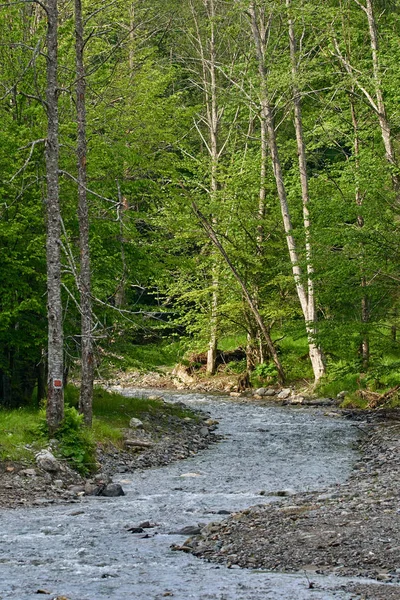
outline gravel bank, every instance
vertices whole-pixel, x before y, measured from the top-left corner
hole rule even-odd
[[[184,543],[183,548],[201,558],[230,565],[283,572],[293,572],[305,570],[310,573],[333,573],[337,575],[367,577],[390,583],[400,584],[400,415],[392,415],[391,419],[383,423],[361,421],[356,425],[362,430],[360,445],[361,455],[347,483],[316,492],[284,496],[272,504],[261,504],[231,515],[228,519],[222,522],[208,524],[199,536],[191,538]],[[371,591],[358,585],[358,592],[369,598],[400,598],[400,588],[382,584],[386,595],[382,595],[375,585]]]
[[[183,419],[167,414],[149,415],[146,421],[146,429],[136,432],[135,438],[143,438],[152,447],[123,450],[119,448],[98,448],[97,457],[100,472],[111,476],[118,472],[130,472],[140,469],[160,466],[195,454],[218,440],[220,436],[213,433],[217,425],[209,419],[209,415],[196,410],[198,419]],[[65,465],[62,471],[52,475],[32,465],[10,462],[0,462],[0,508],[14,508],[22,506],[41,506],[52,503],[75,503],[80,501],[83,494],[85,480]]]

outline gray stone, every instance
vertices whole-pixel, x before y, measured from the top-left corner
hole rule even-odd
[[[260,396],[264,396],[267,390],[267,388],[263,387],[261,388],[259,388],[254,391],[254,394]]]
[[[85,483],[84,489],[85,495],[96,495],[98,491],[99,487],[98,485],[89,480],[88,479]]]
[[[272,388],[268,388],[265,393],[264,396],[271,397],[271,396],[275,396],[276,394],[276,390]]]
[[[290,400],[291,404],[303,404],[304,402],[304,397],[299,395],[295,396],[292,396]]]
[[[283,389],[278,393],[277,398],[280,399],[288,399],[291,394],[291,389],[289,388],[285,388],[287,389]]]
[[[28,469],[21,470],[19,473],[19,475],[30,477],[35,477],[37,473],[36,474],[36,470],[32,468],[28,468]]]
[[[131,418],[129,423],[129,427],[132,429],[136,429],[143,428],[143,422],[139,419],[135,418]]]
[[[100,495],[102,496],[109,497],[113,497],[124,496],[125,494],[120,484],[116,483],[109,483],[101,493]]]
[[[56,472],[60,470],[60,464],[51,452],[47,450],[41,450],[36,456],[36,463],[38,467],[47,472],[51,473]]]
[[[204,437],[209,435],[209,429],[206,427],[202,427],[200,430],[200,435],[204,436]]]
[[[173,532],[173,534],[178,535],[197,535],[201,533],[201,528],[198,526],[187,526],[177,531]]]

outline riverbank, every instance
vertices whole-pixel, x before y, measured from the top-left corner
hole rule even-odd
[[[162,466],[194,455],[219,440],[219,436],[214,433],[217,424],[209,418],[209,414],[196,410],[191,410],[182,403],[166,403],[163,411],[163,401],[159,398],[160,409],[154,410],[154,401],[150,404],[148,412],[141,414],[144,426],[134,430],[124,429],[125,442],[121,445],[110,443],[98,444],[96,453],[97,467],[93,475],[85,479],[67,465],[66,461],[59,461],[60,469],[54,472],[45,471],[32,461],[20,461],[8,460],[0,461],[0,508],[32,507],[58,503],[78,503],[86,493],[94,493],[105,482],[110,482],[114,473],[131,472],[140,469]]]
[[[381,582],[400,584],[400,414],[391,412],[390,418],[380,423],[374,416],[368,415],[369,423],[362,414],[357,422],[360,432],[360,456],[349,479],[345,483],[315,492],[291,495],[283,490],[279,501],[268,504],[261,504],[234,514],[222,522],[208,524],[200,535],[187,540],[183,545],[183,549],[207,560],[228,565],[282,572],[306,571],[311,580],[314,573],[373,578]],[[370,588],[354,583],[353,590],[370,598],[400,598],[400,588],[388,585]]]

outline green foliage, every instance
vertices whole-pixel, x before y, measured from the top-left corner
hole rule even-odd
[[[96,448],[95,439],[92,432],[84,426],[83,417],[74,407],[65,406],[64,418],[60,426],[54,434],[54,437],[59,443],[57,447],[57,454],[62,458],[66,459],[71,467],[84,476],[96,470],[96,461],[95,452]],[[48,431],[45,410],[42,410],[40,416],[37,430],[40,436],[45,436],[48,440]]]
[[[277,369],[273,363],[261,363],[255,367],[254,372],[253,370],[252,376],[255,377],[257,382],[264,383],[276,383],[278,375]]]
[[[246,371],[247,366],[246,359],[241,359],[243,360],[235,361],[231,361],[226,364],[226,372],[229,373],[240,374]]]

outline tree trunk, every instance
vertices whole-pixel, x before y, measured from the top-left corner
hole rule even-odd
[[[47,419],[50,435],[56,431],[63,419],[64,413],[63,372],[63,338],[61,288],[61,260],[60,256],[61,236],[61,222],[59,200],[59,150],[58,127],[58,86],[57,82],[58,56],[58,11],[57,0],[47,0],[47,87],[46,92],[48,125],[47,130],[46,153],[47,209],[47,241],[46,245],[47,267],[48,336],[48,380]]]
[[[302,281],[302,273],[293,232],[291,216],[289,210],[277,142],[272,107],[269,101],[267,82],[267,73],[265,65],[265,49],[263,45],[263,37],[260,32],[257,20],[257,14],[254,2],[250,2],[249,11],[254,42],[257,56],[260,81],[260,104],[262,117],[266,123],[270,153],[280,206],[294,280],[297,293],[305,321],[309,345],[309,353],[316,383],[325,371],[321,352],[315,342],[315,327],[313,323],[309,326],[309,318],[308,295]]]
[[[372,0],[366,0],[366,13],[368,21],[373,67],[373,75],[378,112],[378,117],[387,161],[392,168],[391,175],[394,189],[397,196],[400,194],[400,180],[399,176],[396,172],[397,164],[393,145],[390,125],[387,116],[386,108],[383,96],[381,77],[381,71],[379,61],[379,48],[377,27],[374,15]]]
[[[360,151],[358,122],[353,99],[353,95],[350,98],[351,113],[354,135],[354,151],[356,175],[355,179],[356,183],[355,199],[357,207],[361,207],[363,203],[363,195],[361,192],[359,182],[359,172],[360,166],[359,155]],[[362,359],[362,367],[365,373],[368,369],[369,365],[370,349],[369,338],[366,329],[366,327],[369,321],[369,313],[368,298],[365,292],[361,300],[361,321],[363,325],[362,338],[360,347]],[[362,255],[361,258],[361,286],[364,291],[367,287],[367,280],[364,273],[364,249],[361,248]],[[364,219],[360,213],[357,217],[357,223],[359,228],[364,228]]]
[[[261,331],[266,342],[267,347],[273,361],[277,369],[279,381],[283,383],[285,379],[285,375],[273,342],[268,329],[263,321],[258,309],[247,288],[243,280],[234,266],[218,238],[212,226],[198,208],[195,202],[193,200],[192,205],[194,212],[203,226],[203,227],[209,238],[221,254],[230,270],[241,288],[243,295],[250,309],[254,316],[256,322]]]
[[[290,54],[292,67],[293,87],[294,118],[298,156],[303,212],[303,224],[304,228],[307,271],[307,314],[304,315],[306,322],[309,346],[309,352],[316,383],[325,373],[325,365],[322,350],[315,342],[317,331],[317,320],[314,285],[313,277],[314,271],[312,260],[312,253],[309,206],[309,191],[307,171],[306,151],[303,132],[301,103],[299,91],[296,82],[298,74],[297,71],[297,55],[296,40],[293,21],[289,15],[288,19],[289,31]],[[286,0],[286,5],[289,11],[291,7],[291,0]]]
[[[81,0],[75,0],[75,24],[76,74],[77,78],[76,87],[76,101],[78,141],[77,146],[78,167],[77,171],[78,187],[78,205],[80,248],[80,281],[81,327],[81,383],[79,409],[84,416],[84,422],[89,428],[92,424],[94,367],[93,352],[92,319],[91,284],[90,254],[89,243],[89,219],[86,187],[87,182],[86,161],[87,148],[86,135],[86,107],[85,103],[86,89],[86,84],[84,62],[84,37]]]

